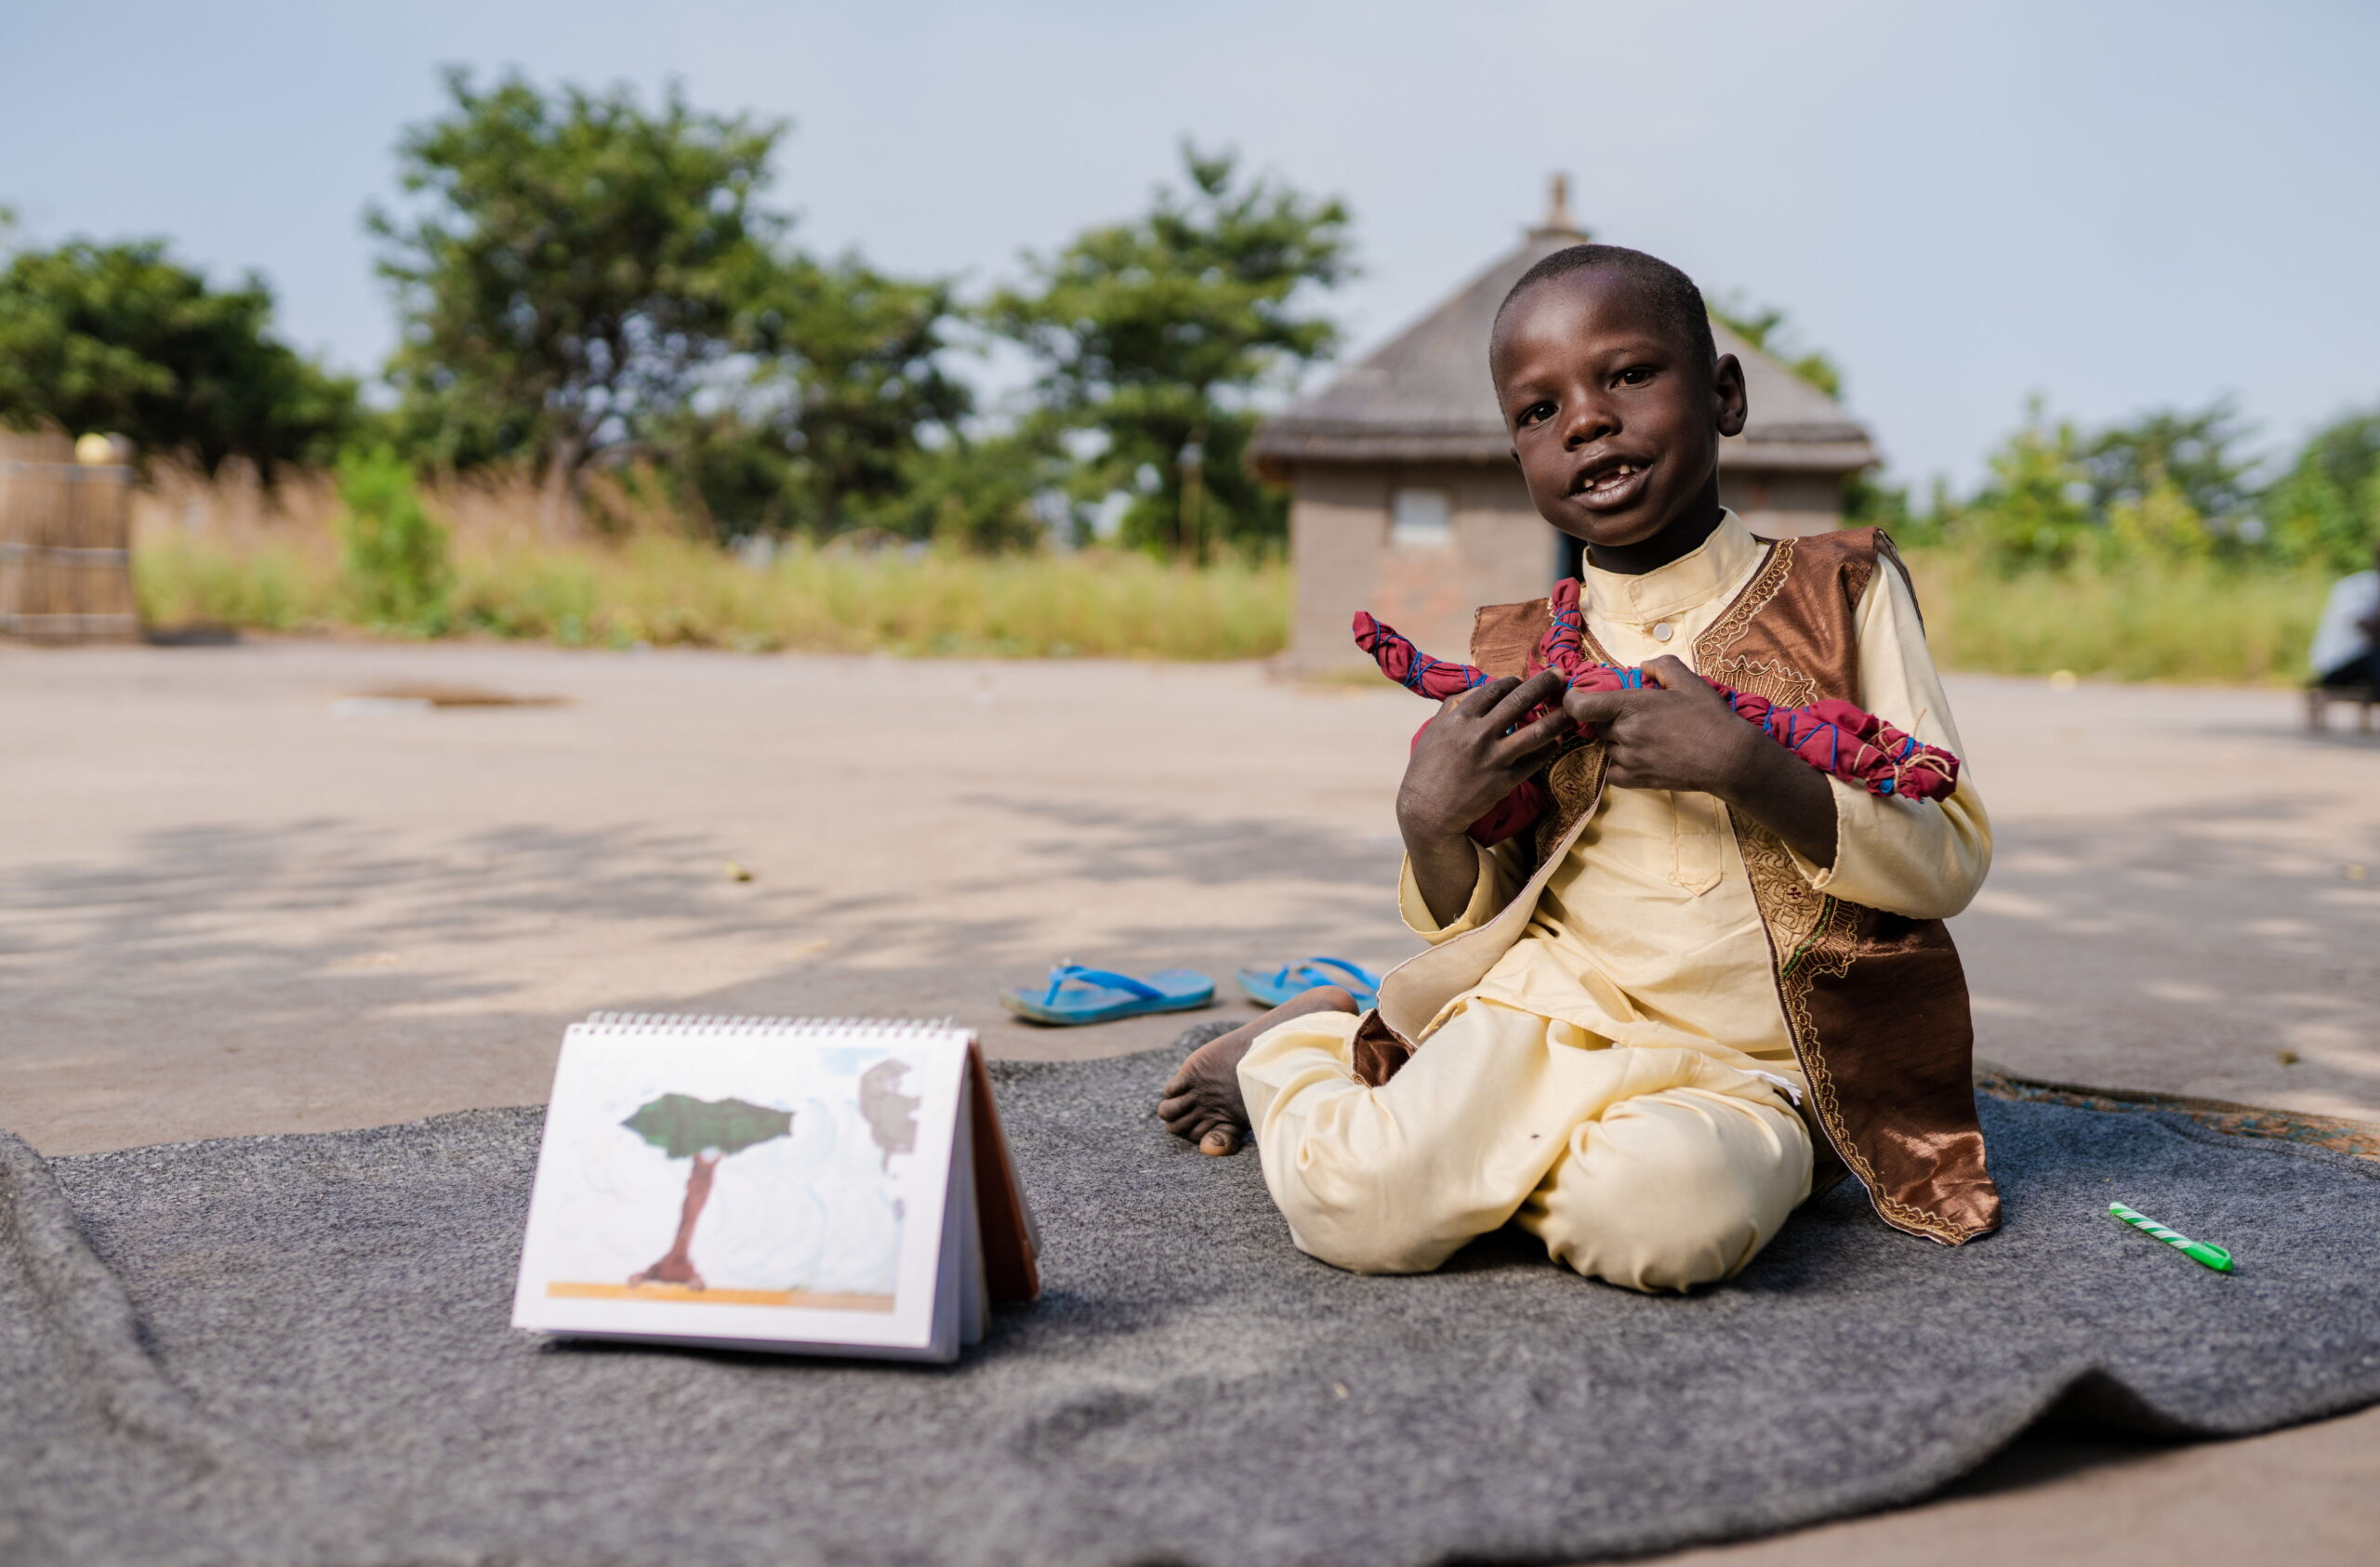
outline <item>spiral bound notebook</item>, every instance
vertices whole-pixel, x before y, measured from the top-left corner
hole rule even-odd
[[[598,1014],[566,1032],[543,1134],[513,1310],[513,1326],[558,1335],[809,1353],[949,1362],[983,1336],[989,1300],[1031,1299],[1038,1291],[1034,1233],[972,1035],[945,1022]]]

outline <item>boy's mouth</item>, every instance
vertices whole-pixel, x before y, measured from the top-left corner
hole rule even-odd
[[[1615,509],[1633,502],[1645,485],[1651,463],[1647,460],[1612,455],[1585,464],[1574,477],[1569,489],[1570,496],[1595,510]]]

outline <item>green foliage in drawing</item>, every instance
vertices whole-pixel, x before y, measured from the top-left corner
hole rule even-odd
[[[646,1103],[622,1124],[675,1160],[706,1152],[726,1155],[789,1134],[792,1112],[770,1109],[737,1099],[701,1100],[672,1092]]]

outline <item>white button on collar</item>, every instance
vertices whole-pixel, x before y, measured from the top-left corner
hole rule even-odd
[[[1665,621],[1653,625],[1652,634],[1655,639],[1664,643],[1672,639],[1674,633],[1673,625]]]

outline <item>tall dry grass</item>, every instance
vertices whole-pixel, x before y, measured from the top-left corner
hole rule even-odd
[[[559,546],[483,535],[456,539],[451,625],[457,632],[552,640],[569,646],[686,645],[743,650],[1029,657],[1092,656],[1206,660],[1261,658],[1282,649],[1289,619],[1289,576],[1280,563],[1224,563],[1197,570],[1111,552],[981,558],[938,552],[850,555],[796,546],[758,569],[704,543],[656,533],[620,541]],[[144,542],[134,565],[144,614],[152,625],[199,622],[284,631],[362,624],[333,549],[316,540],[283,536],[230,544],[169,533]]]
[[[454,534],[453,631],[582,645],[694,645],[734,649],[985,656],[1105,656],[1204,660],[1267,657],[1286,645],[1292,584],[1285,565],[1230,563],[1196,570],[1109,552],[984,559],[946,553],[859,555],[796,546],[758,570],[693,536],[678,519],[638,516],[627,539],[555,546],[536,540],[533,490],[449,483],[424,495]],[[1937,661],[1946,668],[2029,675],[2061,672],[2123,680],[2280,684],[2303,678],[2305,653],[2329,583],[2320,573],[2170,561],[2006,573],[1964,550],[1937,548],[1910,552]],[[157,485],[139,504],[135,574],[144,617],[154,626],[203,622],[283,632],[367,624],[342,577],[333,526],[337,498],[321,483],[264,497],[254,486]]]
[[[2331,582],[2325,573],[2271,566],[2234,567],[2200,562],[2146,561],[2127,567],[2003,573],[1964,552],[1913,551],[1909,557],[1936,659],[1945,668],[2020,675],[2072,674],[2125,680],[2237,684],[2293,684],[2306,677],[2306,654]]]

